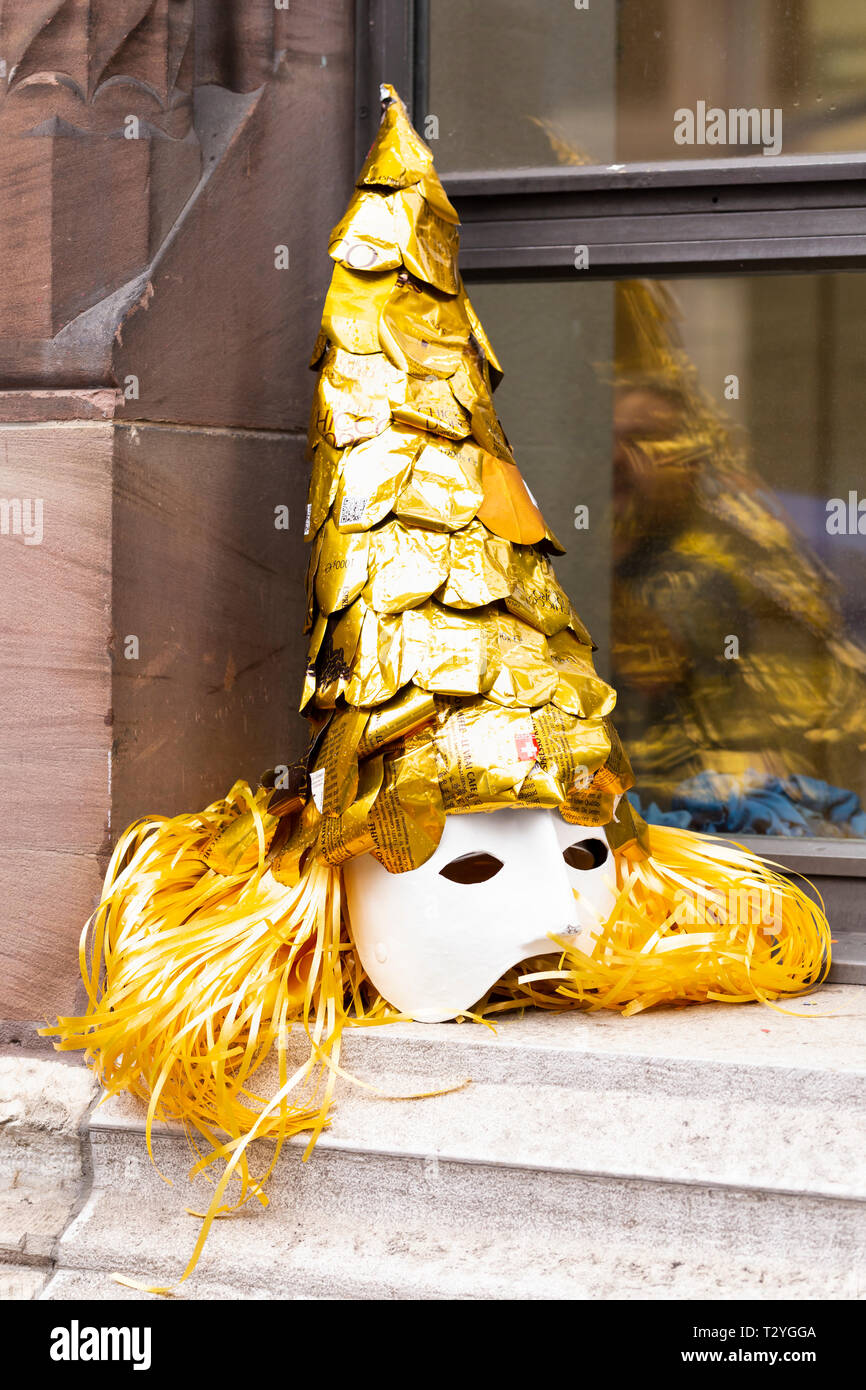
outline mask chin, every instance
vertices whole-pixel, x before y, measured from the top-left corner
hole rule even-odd
[[[344,865],[345,892],[352,937],[367,975],[389,1004],[421,1022],[444,1021],[469,1010],[508,969],[529,957],[559,953],[549,934],[566,934],[586,951],[592,947],[592,934],[609,913],[615,900],[612,859],[602,829],[568,825],[552,811],[521,809],[447,816],[441,841],[430,860],[414,871],[392,876],[369,854]]]

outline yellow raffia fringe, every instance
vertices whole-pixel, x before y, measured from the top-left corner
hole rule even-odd
[[[151,1159],[153,1121],[181,1121],[198,1157],[189,1176],[205,1172],[218,1157],[225,1163],[181,1283],[193,1272],[213,1221],[255,1199],[266,1206],[264,1186],[288,1137],[309,1131],[305,1160],[329,1119],[344,1027],[376,1026],[399,1018],[370,986],[341,918],[340,870],[312,861],[296,888],[281,887],[267,870],[264,829],[250,787],[239,781],[227,796],[198,814],[139,821],[120,839],[108,868],[101,903],[82,935],[79,960],[90,1003],[85,1016],[57,1020],[61,1050],[83,1049],[109,1095],[126,1089],[147,1103],[146,1137]],[[636,864],[617,855],[617,901],[590,957],[563,940],[558,970],[522,966],[508,973],[470,1016],[478,1021],[529,1004],[548,1009],[613,1009],[629,1015],[658,1004],[697,1000],[773,1002],[822,982],[830,966],[830,939],[824,911],[800,889],[748,851],[684,830],[650,827],[652,858]],[[255,868],[233,877],[206,868],[200,853],[216,830],[249,809],[256,819],[260,853]],[[731,921],[731,906],[743,891],[772,896],[775,923]],[[252,1140],[274,1144],[259,1173],[251,1172]],[[268,1058],[276,1058],[276,1081],[256,1092],[256,1074]],[[165,1295],[172,1290],[114,1276],[119,1282]],[[240,1183],[235,1203],[224,1200],[231,1180]],[[718,920],[709,927],[701,918],[709,908]],[[303,1055],[299,1065],[296,1044],[300,1033]]]

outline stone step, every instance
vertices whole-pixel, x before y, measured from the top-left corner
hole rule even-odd
[[[862,1289],[866,1180],[862,1168],[865,993],[854,986],[832,986],[792,1006],[799,1018],[751,1005],[672,1010],[624,1020],[610,1014],[503,1018],[495,1035],[476,1025],[395,1025],[350,1034],[342,1061],[354,1075],[393,1095],[472,1078],[467,1088],[425,1100],[387,1100],[342,1082],[333,1122],[307,1165],[300,1162],[302,1139],[288,1146],[270,1182],[270,1209],[252,1208],[216,1222],[186,1296],[435,1298],[668,1297],[858,1297]],[[157,1163],[175,1185],[168,1187],[149,1164],[143,1141],[143,1108],[124,1096],[97,1108],[90,1121],[93,1190],[57,1245],[57,1270],[42,1298],[117,1296],[110,1271],[163,1284],[177,1279],[195,1240],[198,1223],[183,1208],[205,1209],[211,1190],[203,1180],[185,1181],[193,1157],[181,1133],[163,1126],[153,1145]]]
[[[50,1055],[35,1057],[8,1052],[0,1057],[0,1299],[28,1299],[35,1296],[52,1270],[55,1245],[72,1216],[83,1190],[85,1157],[89,1158],[89,1149],[80,1132],[87,1110],[98,1092],[93,1076],[82,1067],[68,1064]]]

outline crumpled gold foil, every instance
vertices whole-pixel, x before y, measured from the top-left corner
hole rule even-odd
[[[338,487],[332,500],[334,516],[338,527],[342,532],[353,532],[370,529],[390,513],[410,474],[414,460],[422,445],[423,435],[401,427],[390,427],[373,439],[356,445],[345,454]]]
[[[571,617],[571,603],[555,577],[552,566],[546,556],[528,548],[519,548],[512,551],[510,569],[510,590],[504,601],[510,612],[526,621],[549,637],[567,627]]]
[[[436,700],[434,696],[410,683],[389,703],[370,713],[358,751],[358,757],[364,758],[432,721],[436,714]]]
[[[454,531],[469,525],[483,500],[483,492],[480,482],[480,450],[472,445],[439,440],[428,442],[417,457],[410,477],[397,499],[394,508],[395,515],[405,524]]]
[[[485,691],[494,681],[499,665],[497,614],[491,608],[471,613],[452,610],[431,601],[407,611],[403,615],[404,669],[414,668],[411,677],[422,689],[446,695],[472,695]]]
[[[345,689],[345,698],[349,704],[366,707],[377,706],[389,701],[414,674],[414,670],[407,670],[404,654],[403,624],[401,615],[379,615],[371,609],[366,609],[359,644],[353,664],[351,677]]]
[[[381,89],[383,101],[389,101],[384,110],[378,135],[357,180],[357,187],[376,186],[386,189],[411,187],[433,171],[433,156],[430,149],[409,123],[405,109],[391,84],[383,84]]]
[[[392,200],[396,235],[404,266],[414,276],[449,295],[457,294],[460,284],[457,263],[459,237],[456,222],[442,216],[424,196],[426,182],[393,195]]]
[[[554,703],[567,712],[585,718],[608,714],[614,707],[617,693],[595,673],[590,647],[579,642],[572,632],[565,630],[548,639],[548,656],[558,676],[556,691],[553,697]]]
[[[461,364],[469,333],[468,323],[460,314],[457,302],[452,298],[411,282],[399,280],[382,310],[379,325],[379,340],[387,355],[397,368],[415,377],[452,378]]]
[[[547,643],[543,635],[521,620],[499,613],[497,617],[497,637],[499,661],[495,680],[487,691],[487,699],[506,706],[534,706],[544,704],[553,697],[558,685],[558,674],[549,661]]]
[[[323,314],[322,326],[330,341],[338,347],[352,354],[372,354],[380,351],[379,318],[397,283],[397,272],[389,271],[374,274],[353,271],[339,263],[335,266]]]
[[[401,266],[402,262],[391,200],[375,192],[356,191],[344,216],[332,232],[328,250],[331,257],[353,271],[383,271]]]
[[[372,533],[369,558],[370,584],[368,594],[369,605],[379,613],[397,614],[415,605],[433,593],[447,579],[449,564],[449,535],[439,532],[405,527],[394,519]]]
[[[318,851],[321,857],[328,863],[338,864],[363,853],[375,851],[375,845],[371,824],[371,813],[382,786],[384,775],[384,760],[381,756],[370,758],[360,765],[356,798],[343,814],[324,818],[319,827]]]
[[[511,591],[511,548],[509,543],[493,535],[480,522],[474,521],[452,535],[450,547],[450,565],[447,582],[438,596],[443,604],[459,608],[472,608],[486,605],[507,597]]]
[[[339,531],[330,517],[321,530],[321,548],[315,575],[315,596],[320,610],[326,615],[345,607],[362,592],[367,580],[368,565],[369,533],[345,534]]]
[[[389,872],[400,873],[419,867],[434,853],[444,828],[445,812],[437,778],[436,759],[432,741],[420,733],[409,737],[396,750],[385,755],[385,777],[381,792],[374,802],[369,815],[369,825],[374,845],[373,854]]]
[[[316,448],[321,439],[339,449],[383,433],[390,423],[393,402],[403,399],[407,389],[407,378],[380,352],[361,355],[331,348],[325,356],[312,411],[310,437],[310,446]]]
[[[497,805],[515,805],[520,788],[536,760],[537,745],[530,711],[525,708],[505,709],[482,698],[471,702],[450,703],[433,737],[437,757],[438,779],[447,812],[464,813],[492,809]]]
[[[405,396],[402,402],[393,402],[392,411],[395,419],[412,426],[455,440],[465,439],[471,433],[471,419],[455,397],[449,382],[432,377],[418,378],[408,377]]]

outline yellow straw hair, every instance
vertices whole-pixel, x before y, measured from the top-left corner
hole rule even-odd
[[[747,1002],[758,1000],[770,1004],[782,997],[800,994],[826,980],[831,960],[830,932],[820,895],[817,902],[773,865],[745,849],[686,829],[650,826],[650,857],[636,862],[617,855],[617,901],[589,956],[560,938],[564,954],[558,971],[520,972],[511,991],[516,998],[522,988],[556,980],[556,995],[586,1009],[614,1009],[628,1016],[657,1005],[688,1001]]]
[[[288,1137],[309,1131],[305,1159],[329,1120],[344,1027],[377,1025],[402,1017],[388,1007],[368,982],[342,919],[340,870],[311,859],[296,887],[280,886],[267,869],[264,828],[251,788],[239,781],[226,796],[199,814],[141,820],[121,838],[109,864],[101,903],[82,935],[79,958],[90,1004],[84,1017],[58,1019],[59,1049],[83,1049],[109,1095],[125,1089],[147,1103],[146,1139],[151,1158],[153,1120],[180,1120],[200,1155],[189,1176],[206,1171],[216,1157],[225,1163],[181,1283],[192,1273],[214,1218],[231,1208],[223,1199],[233,1177],[240,1185],[234,1208],[254,1197],[266,1205],[263,1187]],[[804,991],[825,979],[830,964],[830,935],[822,906],[751,852],[689,831],[651,827],[651,858],[638,862],[616,855],[618,899],[589,956],[562,939],[558,969],[546,969],[551,958],[512,969],[469,1016],[485,1022],[497,1013],[530,1004],[549,1009],[613,1009],[628,1015],[659,1004],[693,1000],[772,1001]],[[200,856],[212,837],[237,815],[253,812],[260,851],[254,869],[226,876],[207,868]],[[261,1138],[274,1144],[261,1172],[251,1172],[251,1142]],[[276,1080],[256,1091],[256,1075],[267,1058],[276,1058]]]

